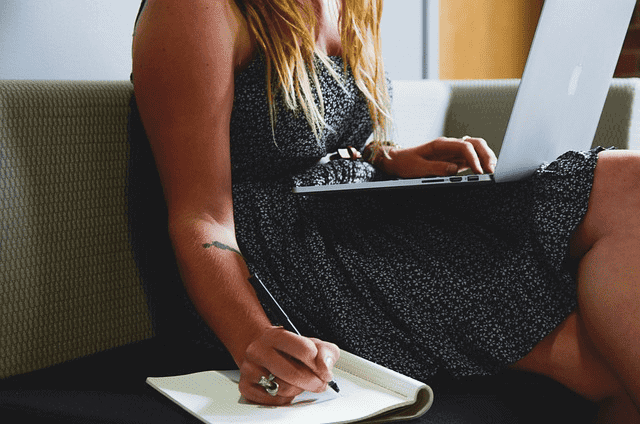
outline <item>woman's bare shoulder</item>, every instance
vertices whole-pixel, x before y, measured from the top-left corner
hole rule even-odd
[[[218,58],[232,61],[233,68],[242,68],[253,57],[255,46],[243,15],[234,0],[190,0],[186,2],[182,0],[148,0],[148,4],[140,17],[134,41],[133,52],[135,58],[137,52],[141,50],[140,46],[144,44],[145,34],[152,34],[153,42],[158,48],[158,41],[164,41],[169,45],[174,46],[179,43],[186,49],[195,47],[203,50],[215,51]]]
[[[241,12],[232,0],[151,0],[140,19],[134,41],[133,61],[134,89],[141,117],[155,157],[170,211],[203,210],[222,221],[228,218],[230,211],[228,199],[231,193],[230,146],[229,124],[234,102],[235,75],[252,54],[251,45]]]

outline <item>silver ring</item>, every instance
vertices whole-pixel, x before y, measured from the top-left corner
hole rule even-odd
[[[275,397],[277,394],[279,387],[278,383],[275,381],[275,376],[271,373],[268,378],[264,376],[261,376],[260,381],[257,383],[264,388],[268,394]]]
[[[461,140],[464,141],[469,140],[467,139],[473,138],[467,135],[466,135],[464,136],[463,136]]]

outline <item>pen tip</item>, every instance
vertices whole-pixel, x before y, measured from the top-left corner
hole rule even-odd
[[[328,385],[337,393],[341,392],[337,384],[334,380],[333,380],[328,383]]]

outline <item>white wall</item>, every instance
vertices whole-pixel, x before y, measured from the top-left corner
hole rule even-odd
[[[385,0],[381,25],[382,47],[386,70],[391,79],[407,79],[438,78],[439,10],[439,0]]]
[[[128,79],[131,67],[131,41],[133,25],[140,2],[136,0],[0,0],[0,79],[66,79],[113,80]]]
[[[423,72],[423,21],[422,16],[424,0],[385,0],[381,23],[381,37],[383,57],[385,64],[385,69],[391,79],[421,79]]]
[[[128,79],[131,66],[131,35],[140,0],[0,0],[0,79],[66,79],[111,80]],[[383,50],[387,71],[392,79],[420,79],[424,76],[433,77],[425,73],[425,60],[424,5],[438,0],[386,0],[382,23]]]

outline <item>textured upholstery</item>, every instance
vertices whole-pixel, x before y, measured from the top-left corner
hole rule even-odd
[[[126,181],[128,149],[126,123],[131,86],[128,82],[82,82],[0,81],[0,346],[0,378],[40,368],[116,346],[150,337],[151,333],[146,303],[128,240]]]
[[[0,81],[0,378],[35,370],[153,336],[149,309],[129,240],[127,206],[127,172],[129,148],[126,132],[131,83],[123,81],[92,82],[70,81]],[[410,110],[428,114],[428,118],[409,130],[418,138],[426,138],[443,128],[446,135],[457,136],[468,134],[483,136],[499,151],[498,141],[502,139],[517,86],[517,80],[503,81],[453,81],[445,82],[403,81],[395,99],[409,106]],[[614,80],[595,144],[640,148],[640,114],[636,97],[640,80]],[[401,93],[426,93],[404,101]]]
[[[498,154],[504,136],[517,91],[519,80],[483,80],[449,81],[443,83],[449,85],[451,94],[444,129],[446,136],[461,137],[465,135],[475,135],[485,138],[492,149]],[[629,79],[613,79],[593,144],[593,146],[613,147],[629,149],[640,149],[640,103],[637,98],[640,94],[640,79],[633,78]]]

